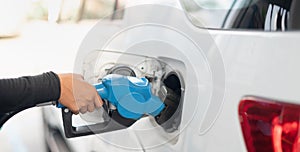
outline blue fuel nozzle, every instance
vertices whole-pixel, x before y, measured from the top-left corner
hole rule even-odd
[[[71,138],[99,133],[103,133],[117,130],[124,129],[130,126],[134,123],[145,114],[156,116],[161,113],[165,106],[163,102],[156,96],[152,94],[151,90],[151,86],[146,78],[138,78],[134,77],[112,74],[104,77],[100,83],[94,85],[101,98],[106,100],[110,103],[116,107],[116,109],[112,109],[106,114],[111,113],[105,116],[111,117],[113,119],[107,119],[103,122],[98,123],[90,125],[74,127],[72,124],[72,117],[73,113],[69,110],[65,110],[66,107],[57,102],[55,103],[58,108],[62,108],[62,113],[63,123],[65,135],[67,138]]]
[[[110,74],[103,78],[101,83],[94,84],[101,98],[106,100],[116,107],[121,116],[132,119],[137,119],[141,118],[144,114],[148,114],[153,116],[157,116],[163,110],[165,106],[163,102],[156,96],[152,94],[151,89],[151,85],[146,78],[140,78],[128,76],[124,76],[115,74]]]

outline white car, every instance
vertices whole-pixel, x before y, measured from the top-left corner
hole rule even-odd
[[[80,126],[100,123],[104,121],[103,110],[78,116],[73,118],[73,128],[63,128],[61,115],[66,112],[56,108],[44,108],[45,123],[47,127],[47,142],[51,150],[66,151],[185,151],[229,151],[233,152],[250,151],[300,151],[299,119],[300,109],[300,53],[299,49],[300,33],[296,30],[300,29],[300,19],[297,15],[300,10],[300,2],[295,0],[284,1],[278,0],[267,1],[259,0],[250,1],[244,0],[181,0],[179,1],[130,1],[125,8],[123,17],[119,20],[112,20],[108,23],[99,22],[89,33],[81,44],[76,60],[75,71],[82,73],[90,83],[100,82],[105,75],[114,73],[148,78],[152,85],[152,92],[163,100],[167,108],[157,117],[146,116],[132,124],[122,129],[113,129],[104,133],[88,135],[84,133],[76,134],[81,131]],[[72,138],[65,138],[64,129],[74,130],[69,137],[80,136]],[[94,131],[98,129],[90,127],[88,131]]]

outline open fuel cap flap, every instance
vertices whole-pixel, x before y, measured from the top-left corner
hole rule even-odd
[[[178,106],[177,96],[169,89],[164,86],[163,78],[162,77],[166,75],[166,71],[170,71],[170,67],[169,67],[163,62],[151,57],[137,55],[128,53],[111,51],[104,51],[96,51],[97,58],[95,58],[95,54],[93,53],[91,58],[87,57],[83,64],[83,69],[82,69],[85,80],[93,84],[97,83],[102,82],[104,77],[111,74],[116,74],[126,76],[131,76],[144,79],[147,79],[151,87],[150,90],[151,94],[156,98],[160,97],[160,101],[165,101],[176,100],[174,107]],[[64,129],[66,137],[69,138],[94,134],[109,132],[122,129],[125,129],[129,127],[139,119],[126,118],[120,114],[113,101],[105,100],[103,106],[104,111],[101,117],[102,117],[104,121],[99,123],[96,123],[89,125],[74,127],[72,123],[72,117],[73,113],[69,109],[65,108],[62,109],[62,113]],[[166,110],[170,110],[169,105],[168,108],[160,107],[160,113],[156,113],[155,116],[159,115],[158,123],[161,124],[165,121],[170,118],[172,114],[166,114]],[[162,96],[162,92],[161,87],[169,90],[167,96]],[[152,116],[154,114],[148,113]],[[169,95],[171,91],[172,95]],[[148,114],[143,115],[147,116]]]

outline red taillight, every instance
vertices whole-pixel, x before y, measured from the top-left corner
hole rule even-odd
[[[241,100],[239,107],[239,113],[240,121],[246,145],[249,152],[289,152],[300,152],[300,105],[285,103],[261,98],[253,97],[246,97]]]

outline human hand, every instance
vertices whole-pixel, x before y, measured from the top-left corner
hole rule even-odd
[[[97,92],[95,88],[90,84],[83,80],[83,76],[82,76],[78,74],[58,74],[58,76],[60,80],[61,92],[59,100],[59,102],[63,105],[67,107],[75,114],[82,113],[86,113],[87,111],[92,112],[96,108],[100,108],[103,104],[103,102]]]

